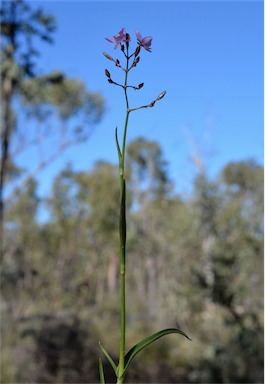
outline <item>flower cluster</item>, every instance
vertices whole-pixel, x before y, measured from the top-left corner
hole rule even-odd
[[[106,38],[106,40],[112,43],[115,43],[115,50],[121,43],[125,42],[127,43],[130,41],[130,37],[129,36],[126,32],[125,28],[122,28],[122,30],[112,38]],[[139,46],[144,48],[148,51],[151,52],[151,48],[150,47],[152,42],[152,38],[153,37],[149,36],[142,38],[140,32],[136,31],[136,35],[138,42]]]
[[[117,34],[112,37],[106,37],[107,41],[115,44],[114,49],[120,48],[124,55],[126,59],[126,65],[127,66],[123,67],[118,59],[114,59],[112,56],[105,52],[103,53],[105,57],[109,60],[114,62],[116,66],[123,70],[126,74],[125,79],[125,83],[121,84],[113,80],[109,71],[105,68],[105,74],[107,77],[109,83],[119,86],[123,88],[126,94],[126,100],[127,98],[127,88],[132,88],[135,90],[141,89],[144,85],[144,83],[140,83],[139,85],[135,86],[127,84],[127,74],[132,68],[136,67],[140,60],[140,56],[139,55],[142,48],[151,53],[151,46],[153,38],[150,36],[143,37],[139,31],[135,31],[136,36],[138,45],[133,53],[129,55],[129,49],[131,38],[129,34],[127,33],[125,28],[122,28]],[[143,108],[153,107],[157,101],[161,99],[167,93],[164,90],[159,96],[148,104],[135,108],[129,108],[129,105],[127,105],[127,111],[129,112]],[[129,61],[132,59],[132,62]]]

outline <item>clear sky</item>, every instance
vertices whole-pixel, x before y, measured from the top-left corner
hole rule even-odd
[[[104,39],[115,35],[124,26],[136,45],[135,30],[140,31],[143,36],[153,35],[152,53],[142,50],[140,62],[132,75],[136,85],[144,81],[145,85],[140,91],[132,93],[131,107],[149,103],[165,89],[167,96],[151,109],[142,109],[131,114],[128,137],[129,141],[139,136],[158,141],[169,164],[170,177],[175,181],[179,190],[185,190],[195,173],[195,168],[190,159],[192,153],[198,152],[210,173],[214,175],[229,161],[253,158],[263,164],[263,90],[264,86],[263,75],[263,15],[263,1],[192,1],[52,1],[32,1],[32,6],[40,5],[56,17],[58,24],[54,45],[44,47],[37,66],[43,73],[57,69],[63,70],[68,76],[81,78],[91,91],[101,91],[106,100],[107,112],[89,142],[66,152],[63,157],[40,175],[43,194],[49,191],[50,181],[67,162],[71,162],[76,170],[90,169],[96,160],[103,159],[116,162],[117,158],[114,137],[115,126],[122,130],[125,112],[124,97],[121,89],[108,83],[104,73],[105,67],[111,72],[113,79],[121,79],[122,72],[102,55],[104,51],[122,60],[121,52]]]

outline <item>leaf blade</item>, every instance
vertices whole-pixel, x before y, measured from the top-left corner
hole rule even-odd
[[[99,345],[103,353],[109,362],[113,369],[116,375],[116,373],[117,367],[113,360],[106,350],[105,349],[101,344],[99,341]]]
[[[168,334],[177,333],[182,335],[188,339],[191,340],[185,333],[178,329],[174,328],[169,328],[160,331],[144,339],[138,343],[128,351],[125,357],[125,366],[123,374],[124,375],[127,370],[130,363],[137,354],[143,349],[158,339]]]
[[[121,165],[121,161],[122,155],[118,139],[118,131],[117,133],[118,128],[116,126],[115,132],[115,136],[116,144],[118,155],[119,162]]]

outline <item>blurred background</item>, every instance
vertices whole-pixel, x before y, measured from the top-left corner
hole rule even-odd
[[[119,347],[119,276],[118,237],[119,183],[115,137],[115,126],[121,139],[125,114],[125,102],[122,89],[108,82],[104,72],[106,67],[114,81],[123,83],[124,73],[101,53],[106,52],[124,64],[122,52],[104,38],[113,36],[124,27],[131,36],[130,50],[132,54],[137,46],[135,31],[153,38],[151,53],[141,49],[141,62],[129,72],[129,84],[136,86],[143,82],[145,87],[129,93],[130,108],[148,104],[166,89],[167,95],[152,108],[131,112],[128,139],[126,168],[128,184],[127,329],[127,349],[146,336],[163,328],[179,327],[191,337],[192,342],[174,334],[161,339],[140,354],[129,369],[127,383],[263,383],[263,36],[263,2],[143,1],[12,1],[1,2],[1,169],[0,173],[1,239],[1,383],[98,383],[99,340],[117,362]],[[108,382],[116,382],[111,369],[105,361],[105,372]]]

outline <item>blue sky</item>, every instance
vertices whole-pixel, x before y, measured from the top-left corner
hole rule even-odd
[[[263,1],[245,1],[116,1],[32,1],[32,6],[40,5],[56,17],[58,25],[54,45],[44,47],[37,66],[43,73],[58,69],[63,70],[68,76],[81,78],[91,91],[100,91],[106,100],[107,112],[88,143],[64,152],[63,157],[39,175],[41,193],[48,193],[53,178],[66,163],[71,162],[75,170],[90,169],[96,160],[101,159],[116,162],[117,158],[114,137],[114,132],[116,125],[122,131],[124,120],[124,97],[121,89],[108,83],[104,73],[105,67],[110,71],[114,80],[121,79],[122,72],[102,55],[103,50],[122,60],[121,52],[104,39],[115,35],[123,26],[131,34],[132,44],[136,44],[135,30],[139,30],[143,36],[153,35],[152,53],[141,50],[141,61],[132,74],[132,82],[145,84],[141,91],[131,93],[131,107],[149,103],[165,89],[167,96],[151,109],[142,109],[131,114],[128,136],[129,141],[139,136],[156,141],[161,145],[165,158],[169,163],[169,174],[176,184],[178,190],[185,191],[196,173],[196,168],[191,160],[191,155],[197,152],[211,175],[215,175],[227,162],[252,158],[263,164],[263,63]]]

